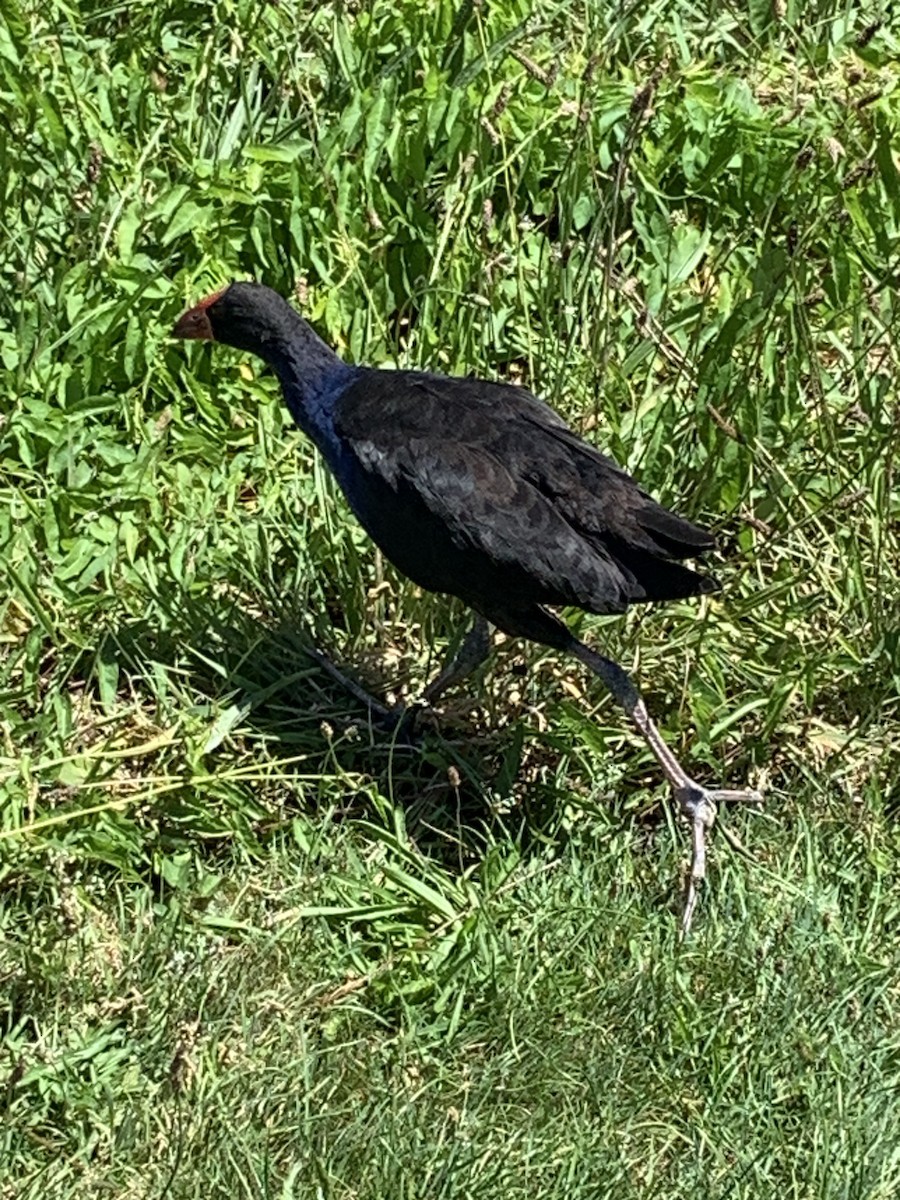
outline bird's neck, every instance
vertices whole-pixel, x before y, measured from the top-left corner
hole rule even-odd
[[[288,337],[274,339],[266,345],[264,357],[279,378],[286,403],[296,423],[319,447],[330,461],[336,451],[336,438],[333,419],[334,402],[346,386],[354,371],[353,367],[343,362],[299,316]]]

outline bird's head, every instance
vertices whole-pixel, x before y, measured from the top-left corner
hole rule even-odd
[[[265,357],[267,348],[276,344],[294,330],[301,319],[280,295],[264,285],[247,282],[235,282],[227,287],[208,296],[183,314],[173,328],[172,336],[177,338],[210,340],[218,342]]]

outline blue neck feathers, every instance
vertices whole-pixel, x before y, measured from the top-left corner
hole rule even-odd
[[[334,428],[334,407],[336,401],[356,373],[356,368],[345,363],[329,348],[301,318],[297,317],[289,338],[273,338],[260,351],[279,379],[287,406],[296,423],[315,443],[341,485],[346,487],[347,453]]]

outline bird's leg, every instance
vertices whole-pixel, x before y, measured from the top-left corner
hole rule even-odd
[[[486,618],[477,613],[472,623],[453,658],[423,690],[422,698],[427,705],[432,706],[444,692],[465,678],[489,657],[491,646],[490,626]]]
[[[687,773],[667,745],[650,717],[643,699],[629,676],[617,663],[598,654],[583,643],[573,639],[570,649],[586,666],[602,680],[636,726],[659,763],[672,789],[681,811],[692,824],[692,850],[691,871],[686,890],[681,932],[687,935],[692,921],[699,891],[706,874],[706,832],[714,825],[717,802],[735,800],[761,802],[762,796],[756,790],[707,789],[695,782]]]

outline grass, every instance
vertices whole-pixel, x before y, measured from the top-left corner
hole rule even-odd
[[[0,1197],[640,1197],[893,1198],[900,1178],[897,853],[900,509],[896,482],[900,204],[895,22],[879,6],[653,3],[318,5],[239,3],[30,4],[12,0],[0,23],[3,176],[0,354],[7,400],[0,428],[0,1096]],[[722,814],[751,854],[745,860],[717,838],[693,939],[679,946],[675,919],[687,845],[652,763],[605,696],[573,665],[537,648],[505,647],[469,692],[453,696],[415,753],[376,733],[304,651],[315,640],[377,690],[402,697],[420,687],[450,644],[460,613],[403,582],[376,556],[255,362],[167,340],[183,304],[234,276],[260,277],[289,294],[348,359],[508,377],[539,390],[657,494],[718,531],[722,596],[606,620],[567,616],[635,672],[668,738],[701,779],[765,787],[766,810]]]

